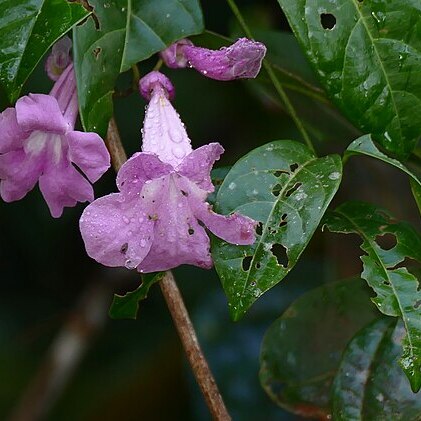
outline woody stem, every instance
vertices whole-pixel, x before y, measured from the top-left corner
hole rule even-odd
[[[188,360],[207,404],[210,412],[214,420],[223,421],[231,420],[215,381],[206,359],[202,351],[194,328],[191,321],[182,296],[171,271],[167,271],[160,283],[160,287],[170,312]],[[116,123],[113,117],[109,124],[106,140],[107,147],[111,155],[113,167],[116,173],[127,159],[127,156],[123,147]]]

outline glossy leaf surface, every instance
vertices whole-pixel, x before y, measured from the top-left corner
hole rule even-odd
[[[96,29],[94,20],[90,19],[82,26],[75,29],[74,37],[75,66],[78,84],[80,108],[82,123],[87,131],[96,131],[102,135],[106,132],[108,122],[112,114],[112,96],[116,79],[120,73],[128,70],[132,65],[149,57],[180,38],[199,33],[203,30],[203,24],[200,6],[197,0],[157,0],[153,1],[141,0],[135,2],[131,0],[93,0],[89,3],[93,6],[99,23],[99,29]]]
[[[142,284],[134,291],[129,292],[122,296],[115,294],[109,311],[110,317],[114,319],[136,319],[139,307],[139,302],[147,297],[150,287],[155,283],[161,280],[164,274],[162,271],[157,273],[154,273],[142,275]]]
[[[330,394],[332,382],[341,360],[342,353],[350,339],[362,328],[377,317],[376,312],[370,301],[369,290],[361,279],[350,279],[325,285],[308,292],[293,303],[280,318],[273,323],[265,334],[261,349],[261,357],[260,380],[263,387],[275,403],[300,415],[326,420],[330,412]]]
[[[363,264],[362,277],[377,294],[372,300],[381,312],[387,315],[399,317],[403,319],[407,334],[403,341],[404,351],[400,363],[408,377],[415,392],[421,388],[421,295],[417,278],[404,267],[396,267],[408,257],[421,262],[421,237],[410,224],[394,221],[388,213],[370,204],[359,202],[347,202],[326,215],[325,224],[330,231],[342,233],[354,233],[359,234],[363,241],[361,248],[366,254],[361,257]],[[382,244],[385,239],[388,244]]]
[[[345,153],[345,157],[356,154],[358,155],[360,154],[369,156],[383,161],[389,164],[394,166],[404,172],[410,177],[411,185],[413,192],[414,196],[418,206],[419,206],[419,198],[421,195],[421,181],[417,175],[412,171],[405,166],[399,161],[388,156],[380,151],[373,141],[370,135],[366,135],[358,139],[357,139],[350,144]]]
[[[85,18],[90,13],[80,5],[75,3],[71,4],[66,0],[5,0],[0,2],[0,82],[12,103],[18,98],[23,85],[38,63],[50,47],[76,24]]]
[[[394,1],[376,0],[278,0],[295,34],[316,71],[320,80],[331,97],[349,119],[363,131],[372,133],[375,140],[379,142],[391,152],[404,157],[413,149],[421,134],[421,114],[413,111],[421,108],[421,86],[418,75],[421,71],[421,8],[418,0],[400,0]]]
[[[303,144],[293,141],[286,140],[269,143],[254,150],[239,160],[228,174],[218,192],[216,206],[218,213],[227,214],[236,211],[260,222],[257,232],[257,240],[252,246],[236,246],[214,238],[212,250],[215,266],[229,301],[230,312],[233,319],[238,320],[263,293],[281,281],[294,266],[313,235],[328,205],[339,187],[342,173],[342,164],[339,156],[332,155],[317,159]]]
[[[355,336],[349,344],[344,354],[332,388],[333,419],[347,421],[368,421],[377,420],[412,421],[421,419],[421,401],[418,395],[413,393],[404,374],[396,363],[401,353],[401,342],[406,333],[402,324],[390,318],[385,318],[377,321],[364,329]]]

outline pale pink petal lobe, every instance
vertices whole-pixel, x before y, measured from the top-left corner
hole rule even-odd
[[[21,97],[16,103],[16,111],[17,121],[22,130],[29,131],[34,131],[36,130],[64,134],[69,128],[60,109],[56,99],[50,95],[38,94],[30,94],[27,96]]]
[[[134,201],[126,201],[121,194],[115,193],[96,200],[85,209],[80,220],[80,229],[88,255],[100,263],[110,267],[123,266],[130,268],[136,268],[148,253],[152,244],[154,233],[153,234],[154,221],[147,216]]]
[[[39,186],[42,194],[48,205],[52,216],[56,218],[61,217],[64,207],[70,207],[75,206],[77,202],[92,201],[94,198],[93,189],[90,183],[70,164],[68,166],[64,166],[49,167],[48,171],[43,174],[39,179]]]
[[[107,149],[102,139],[95,133],[91,133],[75,131],[71,131],[66,134],[66,139],[69,146],[69,159],[80,168],[92,183],[96,182],[108,169],[110,166],[110,157]]]
[[[193,181],[201,188],[209,193],[213,192],[214,188],[210,176],[210,172],[214,164],[220,157],[224,151],[223,147],[218,143],[212,143],[194,150],[186,157],[178,167],[177,172]]]

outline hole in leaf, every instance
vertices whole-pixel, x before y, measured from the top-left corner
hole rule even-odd
[[[287,214],[283,214],[281,217],[281,220],[279,224],[279,227],[285,226],[287,224],[286,217],[287,219]]]
[[[99,59],[98,58],[102,50],[101,47],[97,47],[95,48],[94,48],[92,52],[95,58],[95,59]]]
[[[127,252],[128,248],[128,243],[124,243],[121,247],[120,249],[120,253],[125,254]]]
[[[275,177],[279,177],[283,174],[287,173],[288,172],[281,170],[277,170],[279,171],[276,171],[273,173]]]
[[[271,250],[271,251],[276,258],[279,265],[283,266],[285,269],[288,265],[288,260],[287,251],[286,249],[283,245],[276,243],[272,245]]]
[[[336,23],[336,18],[333,14],[329,13],[322,13],[320,16],[320,21],[323,28],[327,30],[331,30],[335,27]]]
[[[279,196],[281,189],[282,191],[282,186],[280,184],[276,184],[272,189],[272,194],[277,197],[278,196]]]
[[[298,182],[296,183],[295,183],[293,187],[288,190],[285,195],[287,197],[291,196],[302,184],[303,183]]]
[[[255,266],[257,268],[255,269],[260,269],[261,265],[258,261]]]
[[[389,250],[396,246],[397,242],[396,236],[390,233],[386,233],[382,235],[377,235],[375,240],[378,245],[384,250]]]
[[[421,304],[421,300],[417,300],[414,305],[414,308],[417,309],[419,308]]]
[[[262,235],[263,223],[261,222],[260,221],[256,227],[256,234],[258,235]]]
[[[294,163],[290,165],[290,171],[293,172],[297,169],[299,165],[296,163]]]
[[[251,263],[252,259],[252,257],[251,256],[247,256],[243,259],[242,264],[242,268],[244,271],[248,271],[250,268]]]

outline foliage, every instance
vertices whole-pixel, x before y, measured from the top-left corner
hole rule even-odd
[[[290,302],[285,312],[279,303],[276,315],[268,311],[258,325],[270,326],[262,341],[260,359],[260,383],[275,404],[300,416],[323,419],[364,420],[380,419],[413,420],[421,418],[419,391],[421,387],[421,293],[420,289],[421,237],[418,230],[421,211],[421,8],[418,0],[278,0],[273,9],[254,1],[237,9],[234,0],[226,1],[239,24],[234,24],[231,14],[224,19],[226,36],[212,32],[225,12],[220,6],[194,0],[4,0],[0,2],[0,102],[3,108],[15,104],[22,92],[47,93],[40,76],[48,50],[63,36],[72,33],[80,122],[84,131],[95,131],[105,139],[111,116],[115,116],[129,152],[139,137],[139,103],[129,95],[138,89],[139,78],[156,68],[168,75],[177,87],[176,103],[193,141],[215,135],[227,151],[221,166],[212,170],[211,176],[215,189],[206,199],[216,213],[227,215],[236,212],[256,220],[256,242],[251,245],[235,245],[211,235],[211,253],[232,320],[241,322],[229,327],[240,332],[255,315],[255,308],[266,304],[275,291]],[[59,238],[73,238],[81,208],[76,208],[71,225],[36,224],[36,198],[25,198],[33,207],[1,216],[6,231],[1,259],[6,279],[28,267],[23,278],[61,274],[71,258],[65,246],[67,262],[55,259]],[[178,40],[189,37],[199,47],[220,48],[241,36],[253,37],[266,45],[268,55],[256,80],[216,83],[188,68],[179,71],[167,69],[157,54]],[[146,299],[152,285],[162,280],[163,272],[144,274],[137,290],[114,296],[109,313],[112,319],[137,318],[140,301]],[[324,271],[294,283],[312,282],[314,288],[291,303],[291,277],[303,266],[310,267],[317,259]],[[339,244],[328,232],[357,235],[361,243],[363,270],[344,236]],[[31,261],[21,264],[15,236],[23,244],[31,244]],[[114,188],[115,176],[98,185],[97,196],[108,194]],[[2,114],[0,145],[11,137]],[[90,265],[94,274],[99,267],[80,258],[80,272]],[[188,272],[188,283],[201,272]],[[196,287],[205,296],[201,286],[188,286],[188,293]],[[231,339],[229,328],[219,327]],[[8,260],[16,263],[7,273]],[[131,88],[120,92],[124,83]],[[129,245],[122,243],[123,255]],[[349,279],[331,282],[352,275]]]

